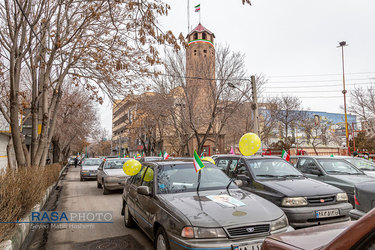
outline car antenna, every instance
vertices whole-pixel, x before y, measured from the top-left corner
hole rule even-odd
[[[198,178],[197,191],[198,197],[199,195],[199,191],[201,176],[201,172],[199,169],[198,174]]]

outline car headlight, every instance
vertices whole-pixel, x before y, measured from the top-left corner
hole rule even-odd
[[[223,229],[224,228],[212,228],[194,227],[184,227],[182,230],[181,235],[182,237],[189,238],[223,238],[228,237]]]
[[[338,193],[336,196],[336,200],[339,201],[348,201],[348,197],[346,193]]]
[[[270,230],[273,231],[283,228],[288,226],[288,220],[285,214],[283,216],[276,220],[271,222]]]
[[[285,197],[282,201],[281,205],[284,206],[288,207],[301,206],[306,206],[307,204],[307,200],[305,198],[301,197]]]

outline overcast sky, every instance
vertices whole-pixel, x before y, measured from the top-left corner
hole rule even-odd
[[[252,74],[264,74],[268,80],[264,95],[275,96],[282,94],[295,95],[301,98],[303,107],[314,111],[337,112],[342,112],[343,101],[342,92],[342,78],[341,49],[337,48],[339,41],[345,41],[350,45],[344,48],[345,58],[345,67],[348,96],[350,96],[350,90],[357,86],[366,86],[375,76],[375,0],[317,0],[313,1],[299,0],[252,0],[252,6],[242,5],[242,0],[190,0],[190,22],[193,29],[199,23],[199,14],[194,12],[194,5],[201,4],[201,23],[215,34],[216,38],[215,43],[228,44],[233,51],[240,51],[246,55],[246,63],[248,72]],[[187,5],[187,0],[166,0],[172,6],[168,16],[161,19],[160,23],[165,30],[171,29],[177,36],[181,31],[185,36],[188,30]],[[102,125],[111,132],[111,106],[107,100],[101,108],[101,115]]]

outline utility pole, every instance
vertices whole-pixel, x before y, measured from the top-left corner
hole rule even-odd
[[[253,75],[251,76],[252,94],[252,98],[253,100],[252,107],[254,115],[254,125],[255,133],[259,136],[260,136],[259,123],[258,105],[257,100],[257,94],[256,83],[255,76]]]
[[[346,105],[346,94],[347,92],[345,88],[345,78],[344,61],[344,47],[348,45],[347,44],[346,41],[341,41],[343,42],[339,42],[339,46],[336,47],[341,47],[342,53],[342,62],[343,80],[343,91],[342,91],[344,98],[344,104],[345,120],[346,138],[346,145],[348,149],[348,155],[350,155],[349,137],[348,132],[347,112]]]

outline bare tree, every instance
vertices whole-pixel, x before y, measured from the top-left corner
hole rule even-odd
[[[299,124],[299,128],[301,129],[305,136],[305,140],[306,144],[310,144],[313,148],[316,155],[318,155],[318,153],[316,147],[320,145],[327,145],[331,142],[335,141],[335,136],[331,133],[329,129],[332,125],[332,121],[331,123],[327,118],[323,117],[319,118],[319,120],[318,120],[314,117],[309,117],[298,123]]]
[[[53,1],[49,0],[33,1],[4,0],[0,5],[0,14],[1,74],[6,80],[0,82],[8,87],[8,105],[0,104],[0,110],[8,120],[12,129],[12,135],[18,166],[33,165],[44,165],[49,145],[54,133],[58,108],[61,103],[62,92],[61,87],[69,75],[75,85],[83,85],[100,103],[99,88],[112,98],[117,94],[144,88],[142,77],[150,75],[150,68],[160,62],[156,44],[170,44],[178,49],[177,40],[170,31],[163,33],[157,25],[157,17],[168,13],[169,6],[157,0],[143,0],[136,2],[108,1],[104,0],[96,1]],[[30,153],[26,148],[19,125],[20,93],[23,84],[27,84],[31,90],[32,142]],[[41,127],[41,134],[37,132]]]
[[[302,111],[301,102],[298,97],[290,96],[281,96],[276,99],[277,110],[276,117],[279,122],[280,130],[283,140],[285,147],[289,148],[294,141],[293,138],[294,137],[290,132],[291,130],[295,130],[295,125],[302,121],[306,118],[306,112]]]

